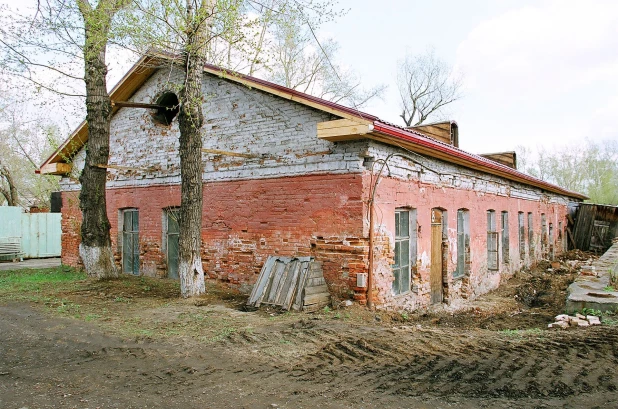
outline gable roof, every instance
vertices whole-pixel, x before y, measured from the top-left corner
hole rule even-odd
[[[346,120],[346,126],[341,127],[337,132],[325,132],[326,136],[320,136],[320,125],[325,123],[318,124],[318,136],[323,139],[334,141],[362,139],[371,139],[459,165],[528,185],[534,186],[547,191],[583,200],[586,196],[533,177],[481,156],[469,153],[451,145],[439,141],[420,132],[384,121],[373,115],[316,97],[271,82],[206,64],[204,68],[205,72],[235,83],[241,84],[321,111],[330,113]],[[111,101],[126,101],[160,68],[169,63],[170,57],[163,55],[149,55],[141,57],[110,92]],[[36,173],[61,174],[68,173],[70,170],[69,159],[85,145],[88,139],[87,124],[84,120],[78,127],[41,166]],[[114,105],[114,113],[120,108]]]

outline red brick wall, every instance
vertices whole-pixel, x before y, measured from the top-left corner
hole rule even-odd
[[[324,262],[324,273],[334,293],[346,296],[357,272],[366,270],[366,241],[362,236],[363,229],[362,178],[360,174],[326,175],[208,183],[204,185],[203,241],[202,255],[205,271],[209,276],[238,285],[254,283],[268,255],[311,255]],[[141,269],[142,274],[166,276],[166,260],[162,250],[163,208],[180,206],[180,187],[176,185],[109,189],[107,193],[108,216],[112,227],[112,241],[119,263],[118,240],[118,209],[139,208]],[[68,207],[65,199],[63,210],[63,254],[64,264],[75,265],[78,259],[79,217],[77,205]]]
[[[248,289],[255,281],[268,255],[310,255],[323,262],[324,273],[332,293],[340,297],[352,296],[363,303],[366,298],[365,288],[356,288],[356,274],[368,271],[368,225],[366,201],[369,197],[370,175],[366,174],[307,176],[209,183],[204,184],[203,242],[202,255],[205,271],[209,276]],[[540,255],[540,213],[546,213],[548,224],[553,222],[557,241],[559,220],[565,225],[566,206],[545,201],[531,201],[475,191],[400,180],[386,177],[380,183],[376,196],[375,295],[377,303],[387,307],[414,309],[429,303],[431,208],[438,207],[447,211],[449,245],[447,295],[450,302],[484,293],[498,286],[502,277],[520,268],[517,221],[518,211],[533,212],[536,241],[536,255]],[[107,193],[108,214],[112,227],[112,239],[118,265],[121,260],[117,244],[119,209],[139,208],[140,229],[141,273],[161,277],[166,276],[166,260],[162,250],[163,209],[180,206],[180,187],[176,185],[109,189]],[[413,279],[418,291],[394,297],[391,292],[395,209],[401,207],[417,208],[418,235],[417,274]],[[496,210],[496,224],[500,231],[500,213],[508,210],[510,222],[510,265],[500,263],[500,272],[487,272],[487,209]],[[78,265],[79,224],[81,217],[77,204],[77,193],[63,193],[63,248],[62,252],[63,264]],[[466,208],[470,211],[471,275],[454,281],[451,274],[456,268],[456,216],[458,208]],[[555,244],[557,254],[561,245]],[[524,263],[535,262],[527,258]]]
[[[567,205],[539,201],[526,200],[488,193],[422,183],[417,181],[406,181],[386,177],[381,180],[376,193],[376,236],[386,240],[376,244],[375,277],[378,302],[390,306],[404,306],[412,309],[427,305],[429,301],[429,282],[431,250],[431,208],[440,208],[447,211],[448,236],[449,248],[447,263],[449,301],[455,301],[485,293],[497,287],[502,279],[516,271],[524,264],[531,264],[541,258],[541,213],[546,213],[547,224],[554,223],[555,254],[559,254],[562,246],[557,243],[559,222],[566,226]],[[417,242],[418,251],[417,260],[418,276],[412,280],[418,284],[418,292],[394,296],[391,289],[393,278],[390,266],[393,262],[394,231],[395,225],[394,215],[397,208],[417,208],[418,237]],[[490,208],[495,210],[497,231],[501,232],[501,211],[509,211],[509,242],[510,264],[505,264],[500,259],[500,270],[496,272],[487,270],[487,212]],[[461,208],[469,209],[470,221],[471,275],[453,281],[452,272],[456,270],[457,254],[457,211]],[[532,211],[535,236],[535,259],[526,257],[524,263],[519,263],[518,214],[521,210],[525,214]],[[370,175],[365,173],[365,197],[369,197],[370,187]],[[526,218],[526,247],[528,247]]]
[[[61,227],[62,231],[61,236],[61,259],[63,264],[76,267],[82,267],[78,249],[81,240],[80,231],[82,216],[79,206],[78,192],[62,192],[62,210]]]

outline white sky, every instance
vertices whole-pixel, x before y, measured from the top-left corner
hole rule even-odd
[[[448,117],[456,120],[460,127],[460,144],[463,149],[476,153],[512,150],[519,144],[534,148],[543,145],[548,147],[573,143],[584,138],[595,140],[609,139],[618,140],[618,45],[618,0],[578,0],[384,0],[380,2],[365,0],[340,0],[338,5],[351,11],[335,23],[324,26],[321,33],[337,40],[340,46],[338,61],[355,70],[367,86],[384,84],[389,86],[383,101],[376,101],[363,110],[386,120],[401,124],[398,92],[395,81],[398,62],[408,53],[418,54],[433,46],[438,57],[448,62],[464,75],[466,96],[448,108]],[[127,67],[125,63],[112,65],[109,84],[113,85]],[[29,1],[0,0],[13,6]]]
[[[369,86],[384,82],[389,88],[383,102],[374,103],[364,110],[400,125],[398,93],[395,81],[397,64],[407,53],[418,54],[433,46],[437,56],[455,66],[465,77],[465,97],[450,107],[449,117],[456,120],[460,127],[460,144],[463,149],[476,153],[512,150],[519,144],[532,147],[561,145],[585,138],[618,140],[618,1],[587,1],[444,0],[384,0],[380,2],[365,0],[341,0],[338,5],[352,10],[335,24],[325,27],[325,31],[341,44],[339,59],[354,68]]]

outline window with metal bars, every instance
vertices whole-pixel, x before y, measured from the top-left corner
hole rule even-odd
[[[526,242],[525,237],[525,219],[524,212],[519,212],[518,215],[518,230],[519,238],[519,252],[520,260],[525,260],[525,246]]]
[[[549,239],[548,248],[550,260],[553,260],[555,256],[555,252],[554,248],[555,244],[554,235],[554,230],[553,223],[549,223]]]
[[[494,210],[487,210],[487,263],[488,269],[494,271],[499,270],[499,256],[498,252],[499,248],[499,241],[498,243],[499,235],[496,229],[496,216]]]
[[[179,249],[179,208],[169,208],[164,210],[164,251],[166,255],[168,273],[168,277],[171,278],[178,279]]]
[[[502,233],[502,259],[503,263],[508,264],[510,259],[509,256],[510,249],[509,236],[509,216],[507,211],[502,211],[501,215]]]
[[[137,275],[139,272],[139,213],[137,209],[127,209],[122,211],[122,262],[123,272]]]
[[[411,277],[416,271],[416,210],[414,209],[397,209],[395,213],[395,240],[394,263],[392,267],[394,278],[392,285],[392,290],[395,295],[406,293],[411,290]]]
[[[534,258],[535,252],[534,234],[533,219],[533,215],[530,211],[527,215],[528,221],[528,253],[531,261]]]
[[[458,209],[457,214],[457,268],[453,274],[454,278],[462,277],[470,273],[470,242],[469,219],[469,211],[466,209]]]
[[[548,230],[547,221],[545,213],[541,213],[541,253],[542,257],[547,257],[548,253]]]

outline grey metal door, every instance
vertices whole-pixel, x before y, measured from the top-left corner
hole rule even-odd
[[[167,211],[167,232],[166,236],[167,242],[167,257],[168,277],[171,278],[178,279],[179,243],[179,211],[176,209]]]
[[[123,239],[122,248],[123,252],[122,256],[123,266],[123,272],[137,275],[139,272],[139,215],[138,210],[125,210],[123,214]]]

